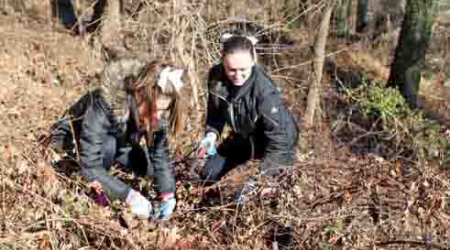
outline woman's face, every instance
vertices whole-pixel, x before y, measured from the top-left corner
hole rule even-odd
[[[161,111],[165,111],[169,110],[169,109],[171,105],[173,100],[174,99],[167,95],[160,95],[158,99],[156,101],[156,107],[158,112]]]
[[[252,68],[255,64],[254,60],[250,52],[246,51],[238,51],[227,55],[223,58],[223,62],[226,75],[229,80],[236,86],[242,86],[251,74]]]
[[[159,120],[163,115],[163,114],[168,113],[165,111],[169,111],[170,107],[171,107],[173,99],[169,96],[165,95],[161,95],[157,100],[155,104],[156,112],[156,116]],[[144,124],[151,119],[148,115],[147,108],[147,104],[146,102],[142,102],[138,107],[139,116],[140,122],[140,124]]]

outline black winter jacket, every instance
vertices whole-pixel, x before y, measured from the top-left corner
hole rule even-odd
[[[250,138],[256,142],[264,144],[264,161],[280,164],[287,164],[292,163],[293,151],[297,143],[298,135],[298,129],[295,121],[291,113],[282,102],[281,98],[281,94],[278,88],[260,66],[254,65],[251,75],[244,85],[239,87],[233,86],[226,76],[222,64],[218,64],[211,69],[208,76],[208,99],[206,123],[206,133],[211,132],[216,133],[220,137],[225,123],[230,124],[233,132],[245,138]],[[287,162],[286,158],[291,158]]]
[[[112,114],[111,109],[98,89],[86,94],[68,110],[67,115],[75,117],[74,126],[76,141],[78,141],[80,161],[82,168],[82,172],[88,177],[89,181],[98,180],[110,197],[116,198],[125,199],[130,191],[130,187],[107,172],[107,171],[116,159],[121,149],[129,147],[133,148],[140,147],[137,140],[139,132],[131,116],[126,122],[126,124],[120,124]],[[174,192],[175,186],[174,179],[170,171],[169,150],[167,138],[167,126],[160,122],[160,125],[153,134],[153,144],[148,147],[149,159],[150,162],[140,162],[134,161],[134,164],[139,164],[143,166],[131,166],[134,168],[141,167],[145,168],[152,167],[155,175],[155,187],[160,192]],[[71,148],[66,144],[72,140],[69,124],[67,119],[58,123],[54,130],[54,141],[58,144],[62,144],[66,143],[65,148]],[[128,163],[133,162],[133,159],[128,159]]]

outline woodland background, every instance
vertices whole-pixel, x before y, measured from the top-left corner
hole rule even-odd
[[[406,1],[378,0],[367,1],[367,27],[358,31],[358,4],[363,1],[269,0],[236,1],[230,0],[191,1],[187,0],[108,0],[98,23],[88,25],[95,13],[93,0],[73,0],[78,25],[66,27],[55,18],[50,0],[0,0],[0,249],[256,249],[270,249],[268,242],[278,228],[293,228],[294,249],[450,249],[450,203],[449,161],[450,135],[449,127],[450,73],[450,1],[410,0]],[[168,223],[129,220],[128,208],[119,202],[106,209],[94,204],[87,196],[87,184],[79,174],[75,165],[56,168],[51,165],[52,153],[46,145],[50,127],[77,98],[99,79],[104,63],[115,58],[133,56],[147,59],[159,56],[169,56],[189,67],[189,83],[184,96],[188,98],[189,107],[185,132],[171,143],[178,182],[176,213]],[[232,192],[255,169],[252,163],[233,172],[217,185],[208,189],[183,179],[196,164],[192,150],[202,135],[205,103],[205,72],[219,57],[219,36],[223,31],[240,29],[261,39],[257,47],[261,63],[283,91],[284,99],[302,127],[302,136],[292,184],[284,187],[277,207],[257,202],[238,211],[228,206]],[[404,4],[426,4],[435,3],[429,43],[419,73],[420,87],[413,106],[396,88],[387,88],[405,13],[410,13]],[[145,194],[150,192],[151,179],[133,180],[128,173],[116,169],[115,173]],[[202,205],[202,194],[215,191],[220,200]],[[331,22],[327,28],[327,12]]]

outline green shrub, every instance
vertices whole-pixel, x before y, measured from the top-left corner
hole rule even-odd
[[[381,129],[387,133],[381,133],[378,137],[378,143],[388,143],[383,147],[391,152],[390,156],[397,156],[397,153],[408,152],[408,157],[420,161],[439,160],[441,166],[449,165],[450,161],[446,153],[450,148],[450,141],[449,137],[442,137],[440,124],[438,122],[425,118],[423,112],[418,110],[412,110],[408,105],[398,90],[393,88],[385,88],[378,85],[370,86],[364,81],[362,85],[354,89],[347,89],[344,91],[351,103],[356,103],[358,110],[357,114],[363,117],[372,119],[371,128],[365,128],[368,130],[372,130],[374,126],[379,124]]]

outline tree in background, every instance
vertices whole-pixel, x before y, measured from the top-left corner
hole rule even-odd
[[[352,0],[340,0],[336,9],[336,21],[337,35],[339,36],[343,36],[347,35],[351,33],[351,28],[349,28],[349,17],[351,16],[352,12]]]
[[[378,0],[378,6],[379,10],[375,13],[374,22],[374,31],[373,38],[375,39],[385,33],[388,33],[394,30],[398,27],[400,27],[405,11],[406,0]]]
[[[302,128],[310,128],[313,124],[314,119],[316,111],[320,108],[320,97],[322,89],[322,85],[321,82],[322,78],[323,68],[325,57],[325,51],[329,30],[330,21],[332,12],[335,2],[331,1],[332,2],[328,3],[324,11],[321,22],[315,37],[314,46],[314,58],[312,70],[312,80],[310,84],[309,89],[307,100],[307,107],[304,114]],[[303,143],[302,147],[306,147],[306,143]]]
[[[116,0],[96,0],[93,6],[93,13],[89,18],[85,16],[78,16],[76,11],[77,7],[80,8],[80,6],[74,6],[73,0],[51,0],[52,16],[58,20],[65,28],[73,30],[77,34],[82,34],[87,31],[88,32],[92,32],[96,30],[99,26],[105,9],[110,1],[113,2]]]
[[[101,26],[101,30],[100,39],[103,45],[107,46],[107,47],[119,49],[119,47],[122,47],[122,36],[121,32],[122,28],[122,12],[123,0],[106,0],[106,4],[102,5],[103,17]]]
[[[357,5],[357,12],[356,27],[356,31],[357,33],[361,33],[365,31],[367,27],[367,17],[368,1],[370,0],[358,0]]]
[[[417,98],[421,77],[421,73],[425,64],[425,56],[432,32],[432,28],[435,18],[437,1],[433,0],[408,0],[406,6],[404,17],[397,47],[395,53],[387,86],[399,88],[403,96],[412,107],[417,107]]]
[[[72,29],[76,24],[77,23],[77,19],[72,1],[70,0],[52,0],[51,3],[52,13],[53,17],[57,18],[63,25],[64,27],[68,29]]]

